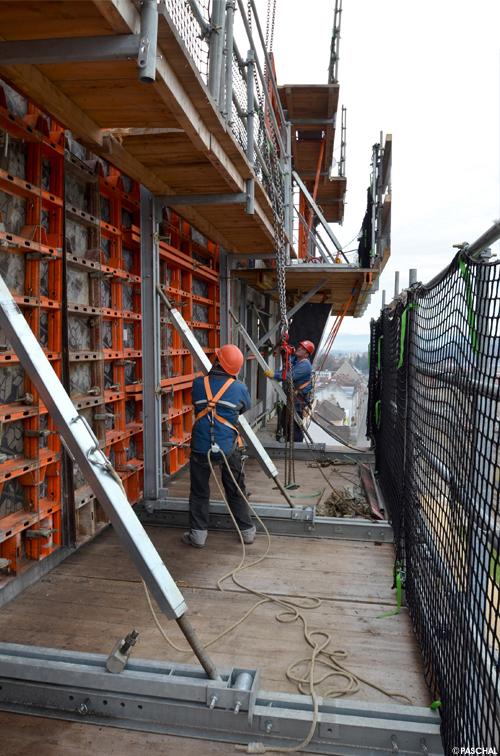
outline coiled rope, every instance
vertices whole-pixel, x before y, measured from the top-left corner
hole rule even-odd
[[[242,547],[242,557],[238,566],[217,581],[218,590],[225,592],[222,583],[231,577],[234,583],[244,590],[261,598],[239,620],[202,646],[206,649],[228,634],[242,623],[261,605],[271,602],[281,605],[284,609],[276,615],[277,622],[290,623],[301,619],[305,639],[312,649],[312,655],[291,663],[285,673],[289,680],[296,683],[300,693],[311,696],[313,704],[313,717],[310,730],[304,741],[298,746],[287,748],[276,746],[267,746],[260,742],[253,742],[245,746],[236,746],[236,750],[243,750],[250,754],[271,752],[294,753],[304,749],[313,737],[317,722],[319,709],[315,687],[330,677],[340,677],[347,680],[347,687],[342,688],[334,686],[328,689],[322,697],[333,698],[358,692],[360,681],[390,697],[403,698],[412,706],[413,700],[405,694],[391,692],[351,671],[338,661],[348,656],[346,651],[337,649],[332,651],[326,651],[332,640],[330,634],[322,630],[309,630],[307,620],[301,610],[316,609],[323,604],[318,597],[307,597],[312,605],[307,605],[288,599],[278,598],[246,585],[237,578],[237,574],[262,562],[267,556],[272,545],[269,532],[243,492],[230,467],[223,451],[221,450],[222,457],[238,490],[253,514],[265,531],[267,538],[267,547],[265,553],[257,559],[244,566],[246,551],[243,537],[228,503],[224,490],[215,474],[211,459],[211,451],[207,452],[210,468],[239,536]],[[192,653],[192,648],[180,648],[168,637],[160,623],[153,607],[147,585],[142,580],[149,608],[159,632],[171,647],[180,653]],[[319,678],[315,679],[316,664],[326,667],[327,671]],[[294,669],[304,662],[308,664],[304,674],[295,673]],[[316,641],[313,636],[320,636],[324,641]]]

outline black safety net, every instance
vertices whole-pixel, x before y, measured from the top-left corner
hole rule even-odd
[[[427,285],[415,284],[394,307],[384,309],[378,321],[372,321],[368,433],[375,445],[377,475],[394,528],[397,574],[406,592],[406,602],[423,655],[425,676],[434,701],[441,701],[442,735],[446,755],[456,753],[456,748],[498,748],[500,741],[500,573],[499,458],[500,389],[500,263],[480,262],[461,251],[446,270]]]

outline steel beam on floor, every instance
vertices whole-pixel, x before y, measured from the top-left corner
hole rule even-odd
[[[234,667],[219,667],[220,681],[209,680],[197,666],[131,658],[122,673],[112,674],[107,671],[105,655],[0,643],[0,710],[24,714],[171,735],[241,744],[260,742],[265,746],[292,747],[300,744],[309,733],[313,715],[312,699],[308,696],[261,691],[259,671]],[[318,698],[319,713],[314,735],[307,748],[308,752],[341,756],[374,756],[397,752],[403,756],[443,756],[439,714],[431,709],[392,704],[374,704],[352,700]],[[110,637],[110,652],[115,642]]]
[[[310,445],[315,457],[319,461],[330,461],[339,460],[340,464],[344,464],[352,460],[365,463],[375,463],[375,456],[373,451],[366,450],[366,451],[346,450],[344,446],[336,448],[329,447],[324,443],[316,443]],[[285,458],[285,444],[275,441],[262,441],[263,446],[270,457],[276,459]],[[309,461],[313,464],[312,458],[307,444],[303,443],[296,443],[294,446],[294,455],[295,459]],[[247,454],[251,456],[251,451],[247,450]]]
[[[313,505],[300,505],[293,509],[283,505],[250,502],[271,535],[302,536],[313,538],[393,543],[393,530],[388,522],[374,522],[362,519],[318,517]],[[171,497],[162,501],[138,503],[133,507],[142,524],[184,528],[189,528],[189,499]],[[209,530],[234,531],[234,524],[224,502],[211,500],[209,514]],[[254,517],[254,523],[259,534],[264,532],[259,522]]]

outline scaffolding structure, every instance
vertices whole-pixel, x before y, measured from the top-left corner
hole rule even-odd
[[[143,393],[141,291],[140,196],[138,183],[88,151],[34,105],[6,86],[0,88],[0,124],[5,156],[0,174],[0,248],[2,275],[78,411],[85,418],[121,478],[131,505],[143,498],[144,482]],[[0,558],[10,561],[0,572],[0,585],[8,583],[63,546],[81,545],[108,525],[107,517],[77,464],[67,457],[51,417],[3,334],[0,356],[0,417],[1,429]],[[212,355],[219,342],[218,246],[167,207],[162,218],[159,246],[161,289],[178,305],[207,355]],[[193,359],[163,312],[160,321],[161,360],[162,474],[168,477],[186,464],[192,424],[191,384],[196,372]],[[43,529],[45,537],[36,536]]]

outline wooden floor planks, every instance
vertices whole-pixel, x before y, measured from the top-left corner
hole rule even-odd
[[[271,555],[262,563],[239,575],[243,583],[278,597],[318,596],[323,601],[318,608],[304,611],[310,629],[323,629],[332,636],[331,649],[344,649],[348,655],[344,663],[350,670],[392,691],[401,691],[412,697],[417,705],[427,706],[430,702],[423,678],[422,663],[406,609],[391,618],[377,619],[377,615],[392,611],[396,604],[395,592],[391,590],[393,554],[391,545],[282,537],[273,537]],[[141,631],[134,655],[138,657],[195,663],[193,655],[170,650],[153,623],[138,574],[114,531],[109,528],[0,611],[0,638],[4,641],[109,654],[116,640],[136,626]],[[190,620],[204,643],[238,619],[259,599],[227,580],[224,593],[217,589],[217,579],[238,565],[242,550],[235,533],[210,532],[205,550],[190,549],[180,542],[181,530],[149,526],[150,535],[186,599]],[[224,756],[235,751],[232,745],[213,743],[0,713],[4,756],[35,753],[39,756],[82,756],[89,753],[133,756],[151,753],[185,756]],[[262,689],[296,693],[295,685],[286,678],[286,667],[309,654],[300,620],[282,624],[275,619],[282,606],[273,602],[261,605],[239,628],[209,648],[215,664],[260,667]],[[383,702],[388,698],[362,681],[356,700]],[[186,646],[177,625],[163,620],[162,625],[175,643]],[[249,551],[253,557],[264,553],[266,538],[260,535]]]

